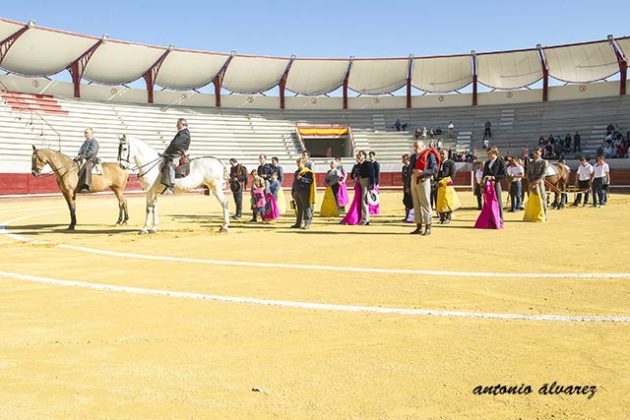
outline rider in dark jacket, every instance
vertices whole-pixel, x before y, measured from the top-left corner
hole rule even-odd
[[[86,139],[82,145],[77,156],[74,160],[79,163],[83,162],[79,170],[79,175],[78,190],[82,193],[91,191],[91,173],[94,166],[98,161],[97,157],[99,149],[99,144],[93,135],[93,131],[90,127],[83,132]]]
[[[179,163],[179,159],[186,154],[190,144],[190,133],[188,129],[186,120],[183,117],[177,120],[177,126],[178,132],[173,139],[163,154],[164,160],[161,171],[161,178],[160,182],[166,187],[163,193],[172,191],[174,187],[175,177],[175,169]]]

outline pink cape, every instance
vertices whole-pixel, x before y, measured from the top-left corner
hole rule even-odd
[[[265,197],[264,188],[260,188],[253,189],[254,201],[255,199],[254,208],[259,209],[264,209],[266,202]]]
[[[277,202],[272,193],[266,193],[265,197],[267,202],[266,203],[265,210],[263,214],[263,220],[273,220],[277,219],[280,215],[279,208],[278,210]]]
[[[498,203],[493,181],[488,181],[484,188],[484,205],[474,227],[482,229],[503,229],[503,222],[500,216],[500,203]]]
[[[340,223],[343,224],[355,225],[359,223],[361,219],[361,188],[359,182],[355,182],[354,189],[354,194],[352,202],[345,216]]]
[[[346,184],[344,183],[346,182],[340,182],[338,191],[337,196],[337,202],[338,206],[343,207],[344,207],[350,202]]]
[[[369,208],[369,214],[372,215],[376,215],[380,214],[380,204],[372,205],[370,203]],[[379,190],[378,185],[375,185],[374,188],[374,192],[375,190],[378,194]]]

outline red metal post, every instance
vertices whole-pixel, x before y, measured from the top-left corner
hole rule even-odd
[[[613,37],[609,35],[609,40],[617,58],[620,71],[620,95],[622,96],[626,95],[627,75],[628,64],[628,60],[624,52]]]
[[[291,67],[295,59],[295,56],[291,56],[291,57],[280,80],[279,85],[280,107],[280,109],[285,109],[285,95],[286,83],[289,73]]]
[[[98,41],[91,47],[86,51],[67,67],[67,69],[71,75],[74,87],[74,96],[78,98],[80,97],[80,83],[85,69],[93,54],[104,41],[104,38]]]
[[[414,56],[412,53],[409,57],[408,67],[408,71],[406,85],[406,107],[408,108],[412,108],[412,95],[411,97],[412,90],[412,77],[414,60]]]
[[[33,22],[29,22],[29,23],[17,31],[0,41],[0,65],[3,61],[5,59],[7,54],[16,41],[20,37],[29,29],[33,26]]]
[[[342,88],[343,100],[343,109],[348,109],[348,83],[354,57],[350,57],[350,58],[346,72],[343,82]]]
[[[475,51],[471,51],[472,69],[473,76],[472,79],[472,106],[477,106],[478,102],[478,78],[477,63],[477,59]]]
[[[549,77],[549,73],[547,61],[542,47],[539,43],[537,46],[541,63],[543,76],[543,95],[542,99],[544,103],[548,101],[548,94],[549,86],[548,88]]]
[[[157,60],[147,71],[143,76],[145,80],[147,88],[148,99],[148,103],[153,104],[154,100],[153,96],[154,92],[155,81],[159,72],[160,68],[162,64],[174,47],[170,46]]]
[[[213,82],[215,89],[215,104],[216,108],[221,107],[221,90],[222,84],[224,77],[229,65],[236,53],[232,51],[232,53],[225,62],[221,68],[217,73],[214,79],[213,78]]]

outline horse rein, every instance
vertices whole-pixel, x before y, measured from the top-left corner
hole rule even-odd
[[[139,172],[137,176],[139,178],[143,177],[156,166],[160,163],[163,158],[159,157],[143,165],[139,166],[136,166],[126,169],[132,172],[138,170]],[[123,142],[119,143],[118,158],[119,164],[124,161],[128,165],[130,164],[130,148],[127,142],[127,156],[123,161],[122,155],[121,157]],[[143,172],[141,170],[147,166],[152,164],[156,163],[148,169]]]

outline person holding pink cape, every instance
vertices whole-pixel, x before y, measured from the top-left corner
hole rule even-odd
[[[278,181],[278,177],[276,173],[272,173],[270,180],[269,191],[265,193],[265,199],[266,201],[264,209],[264,213],[262,215],[263,219],[263,223],[267,224],[271,223],[280,216],[280,212],[277,204],[278,192],[281,188],[280,182]]]
[[[346,182],[347,174],[343,166],[339,157],[335,157],[335,161],[337,164],[337,169],[340,176],[339,178],[338,189],[336,194],[337,202],[339,209],[340,214],[345,212],[345,208],[350,202],[347,189]]]
[[[354,165],[350,174],[351,179],[354,181],[354,194],[352,202],[345,216],[340,223],[350,225],[355,225],[360,223],[362,216],[362,191],[361,186],[359,180],[359,169],[360,165],[359,160],[359,155],[356,156],[357,163]]]
[[[495,181],[489,177],[483,177],[482,184],[484,203],[481,212],[477,219],[474,227],[481,229],[503,229],[503,222],[500,211],[500,204],[497,197],[495,186]]]

